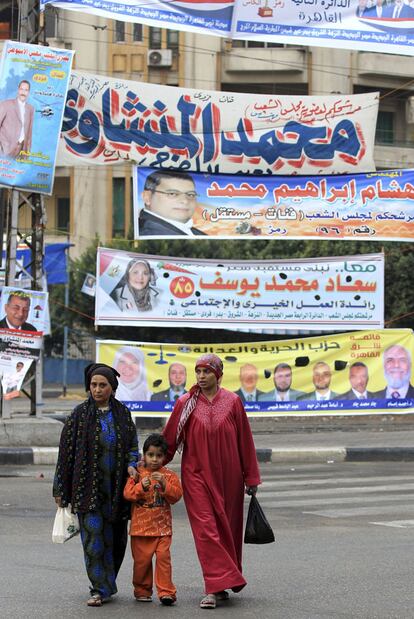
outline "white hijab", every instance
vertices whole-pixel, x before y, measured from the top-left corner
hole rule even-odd
[[[144,360],[144,354],[140,349],[130,346],[123,346],[115,354],[113,366],[118,371],[119,362],[122,356],[126,353],[133,355],[137,361],[140,369],[138,377],[133,381],[127,384],[123,382],[121,377],[118,379],[119,385],[116,391],[116,399],[123,401],[149,401],[152,393],[148,388]]]

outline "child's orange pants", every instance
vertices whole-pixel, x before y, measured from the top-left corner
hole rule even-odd
[[[149,536],[131,536],[131,549],[134,562],[133,573],[133,579],[134,593],[135,597],[146,596],[151,596],[153,587],[153,569],[152,562],[154,553],[156,557],[155,574],[155,584],[159,598],[166,596],[170,596],[176,599],[176,589],[172,581],[172,575],[170,549],[172,539],[171,536],[161,536],[157,537]]]

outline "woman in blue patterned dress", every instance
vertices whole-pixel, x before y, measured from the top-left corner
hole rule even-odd
[[[118,383],[116,370],[104,364],[91,364],[85,370],[85,386],[90,395],[88,399],[74,409],[66,420],[61,436],[58,459],[53,488],[53,495],[58,506],[72,505],[72,511],[78,514],[87,573],[91,584],[91,596],[86,603],[90,606],[100,606],[117,592],[116,578],[124,557],[127,541],[127,521],[129,517],[129,505],[123,498],[123,489],[128,475],[135,477],[138,458],[138,446],[136,429],[129,410],[114,397]]]

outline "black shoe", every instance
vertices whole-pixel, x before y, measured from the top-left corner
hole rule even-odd
[[[164,596],[160,598],[161,604],[166,606],[170,606],[174,604],[176,600],[173,597],[169,596]]]

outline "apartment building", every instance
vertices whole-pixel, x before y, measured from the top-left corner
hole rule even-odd
[[[151,83],[202,89],[273,94],[322,95],[336,93],[361,93],[377,90],[381,93],[375,152],[377,169],[414,167],[414,69],[411,57],[397,55],[267,43],[223,40],[217,37],[186,33],[105,19],[76,12],[52,9],[47,11],[47,41],[51,46],[71,48],[76,51],[74,66],[77,70]],[[80,166],[72,168],[57,167],[53,197],[46,199],[47,217],[46,242],[54,242],[68,236],[73,244],[72,256],[80,255],[97,235],[104,242],[114,238],[123,238],[130,232],[132,223],[132,193],[130,165],[114,166]]]

